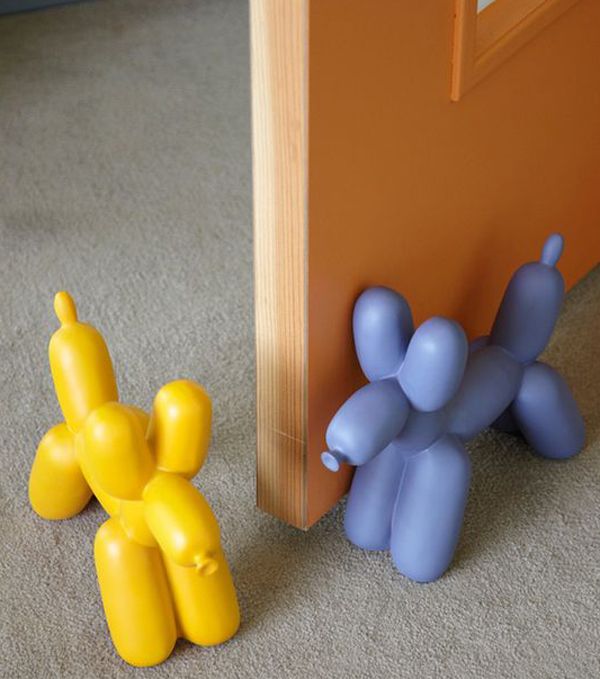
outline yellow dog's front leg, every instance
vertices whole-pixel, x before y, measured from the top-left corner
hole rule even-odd
[[[146,521],[162,551],[176,609],[181,634],[191,642],[201,645],[214,645],[224,642],[234,635],[240,625],[240,614],[235,590],[227,562],[220,544],[220,533],[218,524],[208,504],[200,492],[186,479],[173,474],[158,473],[147,486],[143,495]]]
[[[213,555],[216,566],[215,570],[209,574],[205,574],[194,568],[180,566],[163,554],[166,569],[176,609],[181,635],[189,641],[202,646],[209,646],[222,643],[233,637],[240,625],[240,616],[234,584],[222,549],[219,547]]]
[[[127,662],[136,666],[150,666],[164,661],[171,653],[177,638],[176,622],[171,597],[161,556],[157,548],[143,546],[128,538],[117,518],[111,518],[100,527],[96,537],[94,549],[97,572],[101,595],[111,637],[118,653]]]
[[[51,428],[42,439],[38,447],[29,480],[29,496],[32,507],[42,518],[52,520],[67,519],[79,513],[87,504],[92,496],[92,492],[82,473],[75,451],[75,437],[63,422]]]

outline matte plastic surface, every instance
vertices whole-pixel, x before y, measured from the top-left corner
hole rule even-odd
[[[204,497],[188,480],[198,472],[206,457],[210,440],[211,402],[204,390],[193,381],[181,380],[167,384],[157,393],[150,416],[136,407],[119,403],[112,362],[102,336],[92,327],[78,321],[74,302],[65,291],[55,297],[55,310],[62,325],[49,342],[50,363],[56,392],[66,422],[53,427],[40,442],[30,475],[29,496],[33,509],[45,519],[67,519],[82,510],[94,493],[111,518],[98,529],[94,550],[99,585],[111,637],[120,656],[134,666],[157,665],[169,656],[179,636],[201,645],[219,644],[233,636],[239,627],[240,617],[235,588],[221,547],[219,525]]]
[[[520,432],[539,455],[552,459],[570,458],[583,448],[585,436],[583,420],[566,382],[550,367],[536,360],[548,342],[558,316],[564,291],[563,280],[555,266],[563,250],[563,238],[556,233],[546,240],[540,261],[525,264],[515,272],[505,292],[490,336],[477,339],[469,348],[464,331],[453,321],[438,317],[427,320],[413,333],[409,306],[399,294],[386,288],[371,288],[362,293],[355,306],[353,320],[354,338],[359,362],[370,383],[351,396],[331,420],[326,437],[329,450],[322,454],[323,465],[335,472],[343,462],[357,467],[349,494],[344,526],[349,540],[366,549],[390,549],[395,564],[402,573],[422,583],[438,579],[450,565],[459,538],[470,481],[470,460],[463,444],[489,425]]]

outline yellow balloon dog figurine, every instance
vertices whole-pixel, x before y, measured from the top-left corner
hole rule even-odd
[[[218,644],[232,637],[239,627],[240,616],[235,590],[220,542],[219,526],[204,496],[188,481],[199,471],[207,455],[211,422],[211,401],[203,389],[193,381],[181,380],[163,386],[156,396],[150,416],[138,408],[119,403],[116,382],[109,353],[101,334],[93,327],[78,321],[75,304],[67,292],[58,292],[53,305],[61,325],[50,340],[49,357],[55,389],[65,422],[54,426],[41,440],[30,475],[29,494],[32,507],[44,519],[67,519],[79,513],[94,494],[110,517],[97,531],[94,550],[99,585],[110,633],[119,655],[134,666],[150,666],[161,662],[169,656],[179,636],[202,646]]]

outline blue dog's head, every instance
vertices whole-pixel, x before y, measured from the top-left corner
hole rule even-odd
[[[359,466],[370,460],[400,434],[412,408],[422,412],[432,412],[443,408],[455,394],[463,378],[468,352],[468,343],[464,331],[456,322],[442,317],[431,317],[415,331],[410,309],[405,299],[395,291],[382,287],[373,287],[363,292],[356,302],[353,317],[353,331],[356,350],[361,367],[370,383],[354,393],[338,411],[328,427],[326,438],[329,450],[322,454],[323,465],[336,472],[341,462]]]

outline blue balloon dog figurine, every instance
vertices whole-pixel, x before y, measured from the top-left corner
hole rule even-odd
[[[537,453],[546,458],[563,459],[575,455],[583,446],[585,437],[583,420],[569,388],[560,375],[537,358],[551,338],[564,293],[564,281],[555,266],[562,252],[563,238],[556,233],[547,239],[539,261],[522,265],[513,276],[504,295],[490,334],[473,342],[470,348],[462,326],[447,318],[432,317],[415,330],[410,309],[402,295],[383,287],[368,288],[358,297],[353,314],[353,331],[358,360],[369,383],[354,393],[335,414],[326,432],[328,450],[321,455],[322,463],[334,473],[342,462],[356,466],[345,515],[345,530],[349,539],[360,547],[373,550],[389,549],[399,571],[415,581],[428,582],[439,578],[450,565],[459,537],[470,483],[470,460],[464,444],[489,425],[520,432]]]

